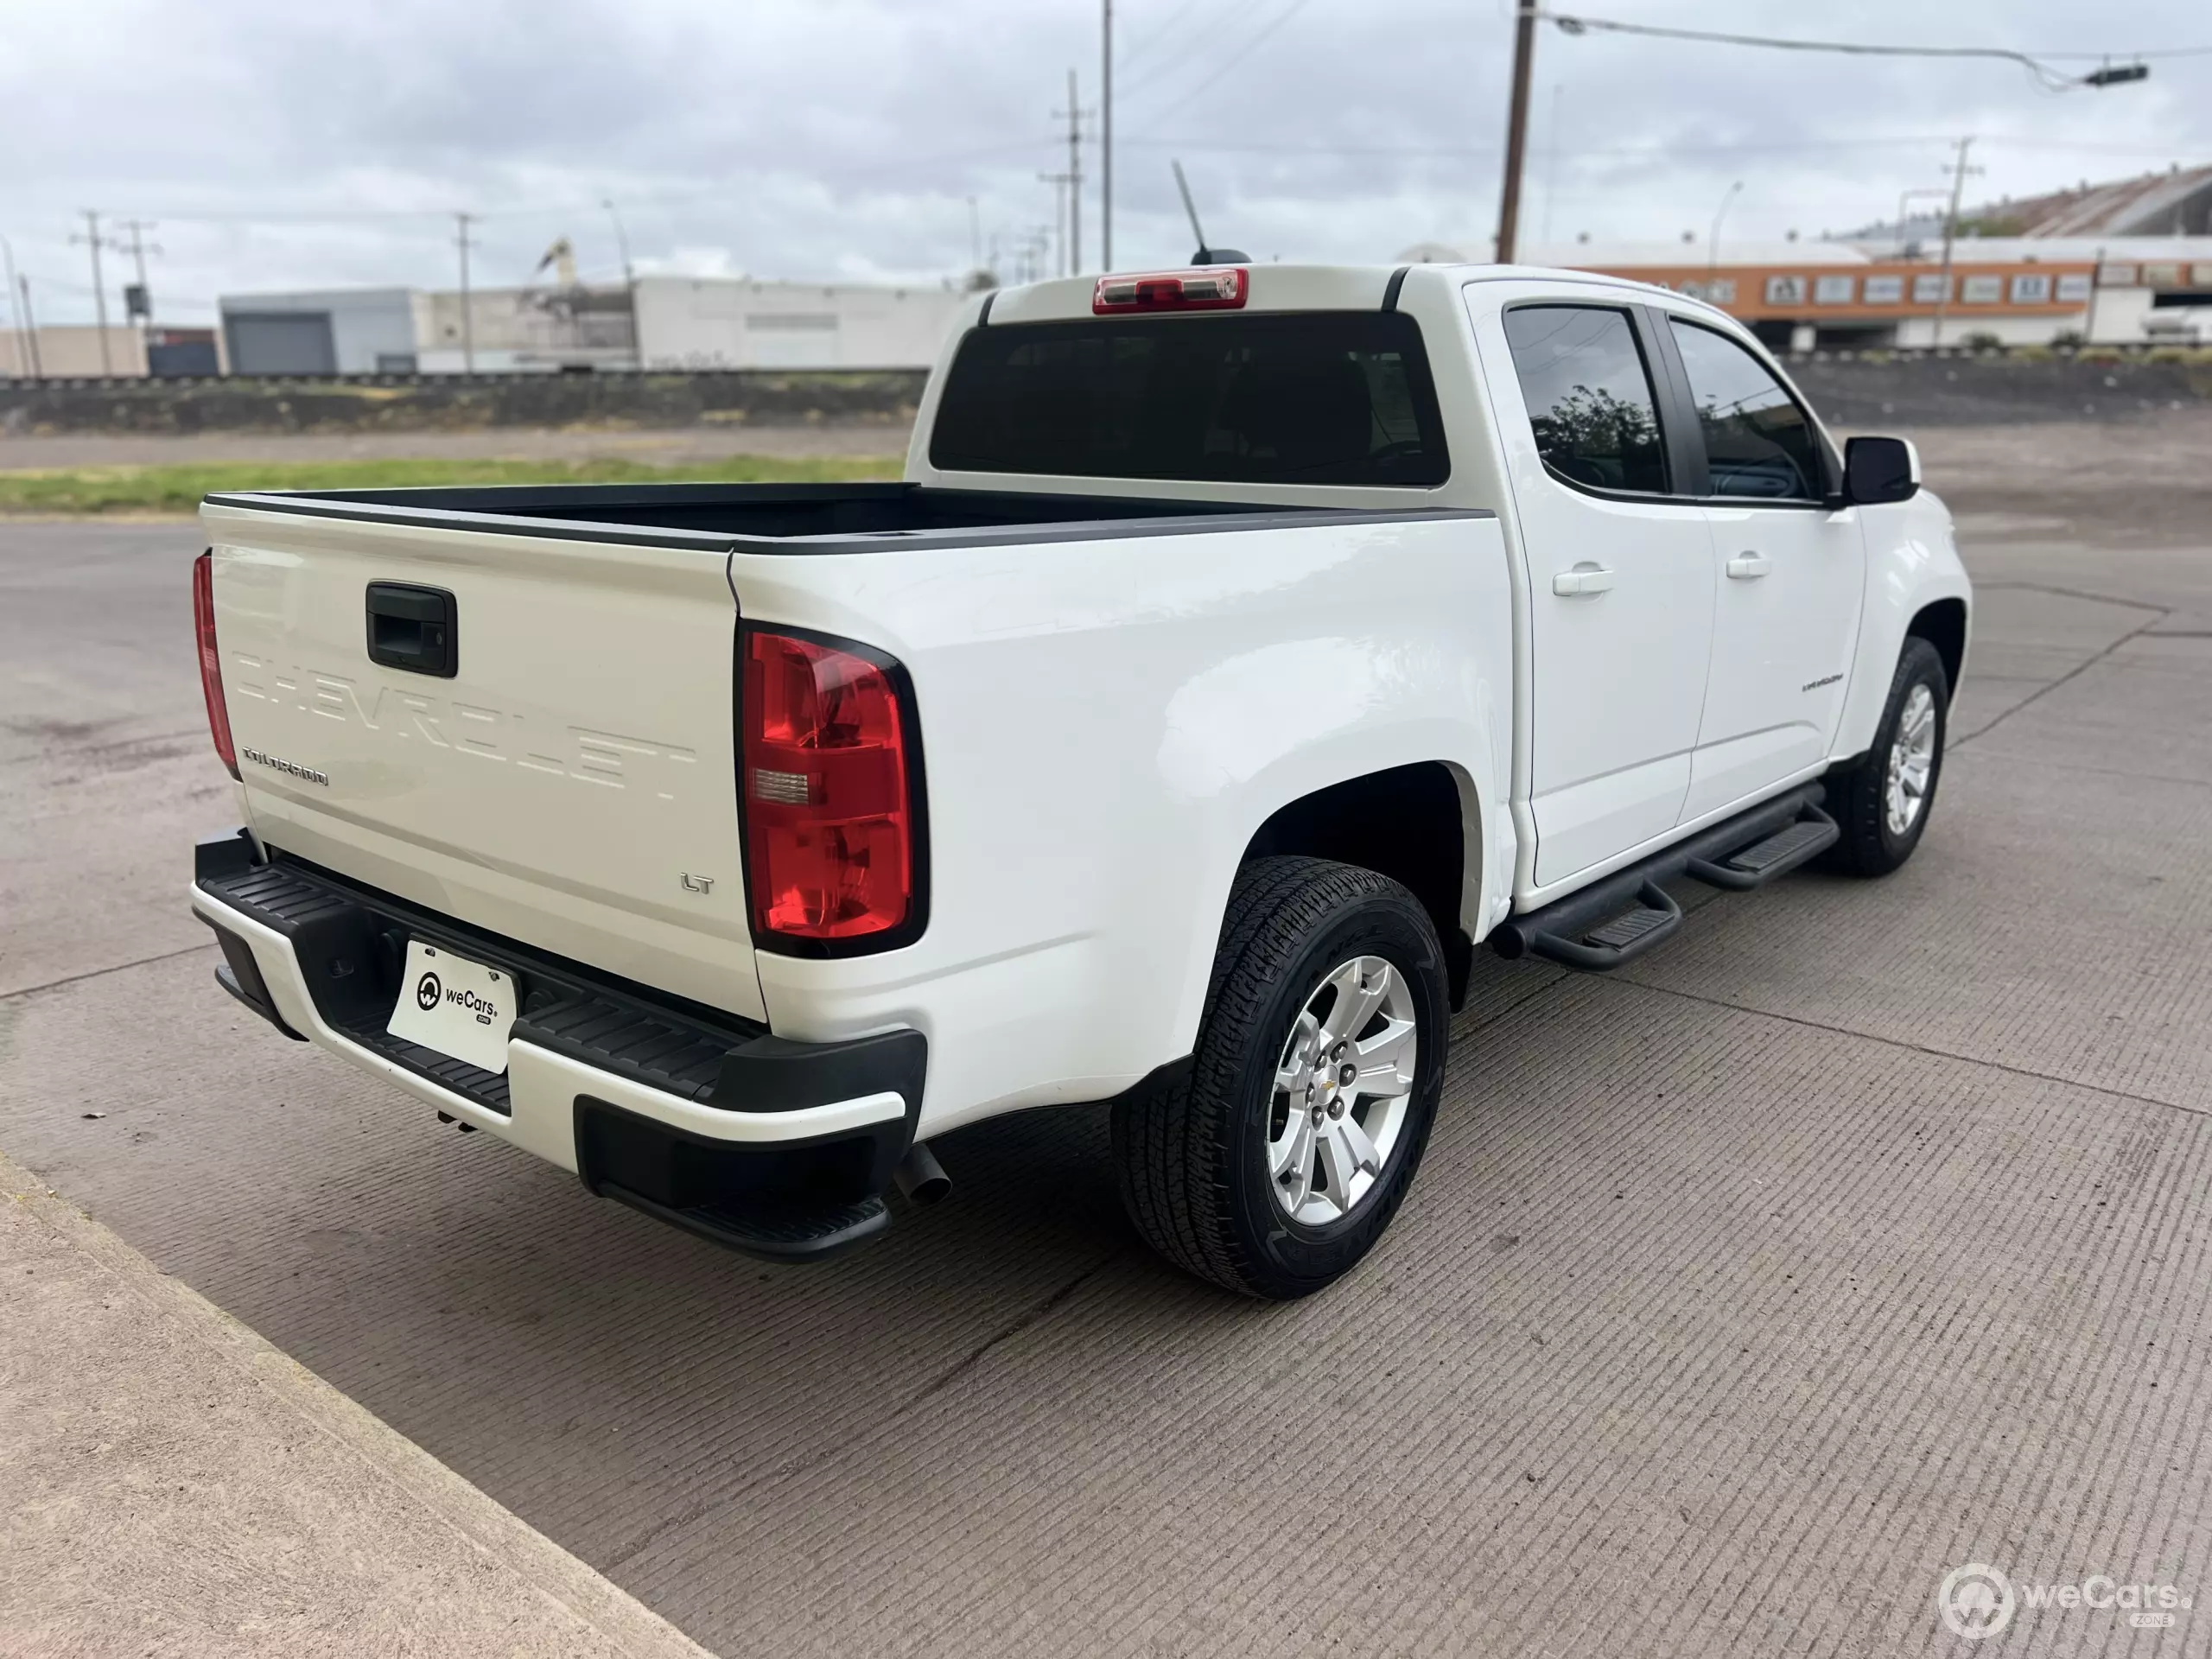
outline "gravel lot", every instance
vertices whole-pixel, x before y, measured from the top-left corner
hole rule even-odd
[[[1180,1279],[1135,1243],[1116,1206],[1098,1113],[1039,1112],[944,1142],[955,1198],[826,1269],[770,1270],[657,1226],[251,1021],[210,982],[215,953],[182,900],[192,839],[232,823],[229,785],[208,750],[190,652],[186,524],[0,524],[0,1145],[134,1245],[711,1648],[734,1652],[1955,1654],[1934,1599],[1948,1569],[1982,1560],[2024,1580],[2168,1582],[2198,1601],[2170,1630],[2132,1630],[2121,1611],[2025,1607],[1992,1652],[2180,1654],[2212,1643],[2212,425],[1956,429],[1927,435],[1928,478],[1955,506],[1981,602],[1940,806],[1916,859],[1878,885],[1808,877],[1703,906],[1678,941],[1610,980],[1482,957],[1431,1149],[1409,1204],[1378,1255],[1331,1294],[1288,1308],[1245,1306]]]

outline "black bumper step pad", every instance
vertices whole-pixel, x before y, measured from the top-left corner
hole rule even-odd
[[[512,974],[524,1009],[513,1028],[514,1036],[602,1071],[696,1102],[710,1096],[729,1051],[764,1034],[763,1028],[735,1020],[721,1027],[644,1005],[524,946],[423,914],[385,895],[373,894],[294,862],[282,860],[230,874],[201,878],[199,886],[222,904],[283,934],[291,942],[323,1020],[348,1039],[497,1114],[511,1116],[508,1079],[393,1036],[385,1030],[399,987],[408,939],[418,938]]]
[[[883,1197],[873,1197],[852,1205],[825,1209],[785,1211],[703,1206],[679,1209],[657,1203],[621,1187],[609,1185],[599,1187],[600,1194],[747,1256],[776,1262],[794,1263],[821,1262],[868,1242],[888,1230],[893,1218]]]
[[[522,1007],[514,1038],[703,1106],[756,1114],[792,1110],[889,1092],[900,1097],[902,1114],[841,1130],[755,1142],[694,1133],[581,1092],[574,1097],[578,1172],[588,1189],[754,1257],[786,1263],[822,1260],[880,1236],[893,1220],[883,1195],[915,1135],[926,1073],[927,1039],[911,1028],[818,1044],[777,1039],[762,1025],[660,994],[429,912],[280,853],[258,865],[243,836],[202,842],[196,852],[197,885],[220,906],[273,929],[289,942],[321,1020],[362,1047],[493,1112],[512,1116],[507,1079],[392,1037],[386,1030],[413,938],[512,974]],[[232,994],[283,1028],[244,939],[216,921]]]

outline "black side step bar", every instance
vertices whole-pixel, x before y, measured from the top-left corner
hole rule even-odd
[[[1488,936],[1494,951],[1510,960],[1533,954],[1583,971],[1605,972],[1644,954],[1679,931],[1685,913],[1661,883],[1680,874],[1726,891],[1751,891],[1804,864],[1836,842],[1841,830],[1821,807],[1825,789],[1815,782],[1711,827],[1581,891],[1498,925]]]

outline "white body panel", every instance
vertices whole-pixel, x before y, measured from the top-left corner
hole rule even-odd
[[[343,521],[209,506],[203,518],[214,548],[217,620],[227,700],[252,827],[289,852],[480,927],[752,1019],[762,1015],[741,880],[733,766],[734,616],[721,552]],[[377,666],[365,656],[366,587],[375,580],[416,583],[453,592],[459,609],[459,675],[449,679]],[[320,784],[245,758],[247,748],[326,776]],[[687,871],[714,883],[703,895],[683,886]]]
[[[930,830],[931,922],[921,939],[904,950],[830,962],[763,954],[758,958],[768,1015],[778,1034],[815,1040],[907,1025],[925,1031],[931,1048],[923,1127],[932,1131],[1002,1109],[1104,1097],[1192,1048],[1229,885],[1255,830],[1278,808],[1330,783],[1403,764],[1442,760],[1459,779],[1469,826],[1497,821],[1510,741],[1510,587],[1495,519],[1444,520],[813,556],[736,555],[731,577],[746,618],[864,638],[908,667],[924,734]],[[1463,916],[1478,931],[1491,898],[1503,904],[1510,864],[1483,859],[1478,841],[1469,855]]]
[[[1535,834],[1535,880],[1556,885],[1623,849],[1671,832],[1682,813],[1713,650],[1715,578],[1707,518],[1688,503],[1615,499],[1577,489],[1549,472],[1541,458],[1503,327],[1503,306],[1556,293],[1537,283],[1494,283],[1470,289],[1477,342],[1499,434],[1521,547],[1521,580],[1532,621],[1529,684],[1531,760],[1528,801]]]
[[[263,840],[423,906],[599,969],[767,1023],[778,1037],[816,1041],[911,1027],[929,1038],[923,1135],[1012,1109],[1109,1096],[1192,1050],[1225,901],[1239,862],[1271,813],[1313,791],[1402,764],[1440,763],[1457,782],[1465,849],[1459,922],[1471,938],[1866,748],[1908,626],[1929,603],[1969,594],[1940,502],[1801,514],[1785,531],[1713,503],[1593,514],[1541,468],[1497,319],[1509,296],[1536,293],[1676,309],[1750,343],[1735,324],[1681,296],[1599,277],[1496,268],[1414,267],[1395,300],[1421,325],[1451,450],[1451,479],[1433,490],[944,474],[929,463],[929,435],[945,366],[982,304],[968,301],[923,401],[907,475],[922,485],[1389,510],[1370,519],[1245,528],[927,537],[854,550],[760,550],[664,536],[627,541],[393,525],[210,507],[218,623],[238,742],[329,775],[327,788],[248,762],[244,805]],[[753,950],[741,878],[732,699],[733,635],[744,620],[823,631],[889,652],[911,676],[925,765],[930,889],[927,927],[902,948],[824,960]],[[462,616],[460,677],[428,684],[438,710],[412,709],[364,663],[362,587],[385,577],[451,588]],[[1254,308],[1378,308],[1391,273],[1264,266],[1254,275]],[[256,956],[294,1027],[389,1074],[395,1069],[319,1027],[283,948],[255,938]],[[997,295],[988,325],[1089,315],[1088,278]],[[567,1124],[518,1114],[511,1138],[573,1165]],[[1754,534],[1777,569],[1759,582],[1729,581],[1724,564]],[[1610,592],[1562,597],[1552,579],[1590,563],[1612,570]],[[561,1092],[536,1049],[516,1061],[515,1085]],[[601,1077],[594,1089],[645,1111],[655,1090]],[[1495,514],[1405,517],[1433,506]]]
[[[1833,512],[1803,505],[1712,504],[1705,511],[1713,544],[1714,608],[1712,659],[1682,817],[1691,818],[1758,794],[1827,759],[1847,696],[1866,582],[1865,544],[1858,507]]]

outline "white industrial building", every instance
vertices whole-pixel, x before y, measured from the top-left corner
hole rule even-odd
[[[965,296],[948,286],[892,287],[853,283],[811,283],[713,277],[644,276],[635,283],[635,315],[641,365],[649,370],[783,369],[907,369],[932,365]]]
[[[638,368],[685,371],[766,368],[795,370],[922,368],[932,364],[963,296],[949,286],[774,282],[748,278],[647,276],[626,287],[552,286],[474,289],[467,295],[397,288],[224,296],[219,302],[226,358],[232,372],[245,374],[340,374],[549,372]]]
[[[421,293],[404,287],[221,296],[219,302],[226,358],[232,372],[242,374],[360,374],[414,372],[418,365]]]

